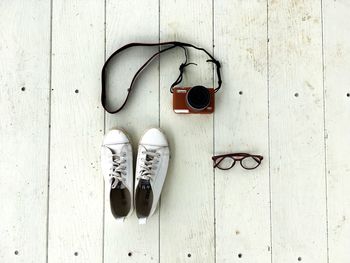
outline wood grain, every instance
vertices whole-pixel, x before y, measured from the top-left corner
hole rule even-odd
[[[51,140],[49,213],[49,237],[48,262],[102,262],[103,233],[103,181],[99,167],[99,155],[104,126],[103,119],[103,112],[100,105],[100,74],[104,59],[104,3],[100,1],[79,1],[53,1],[52,36],[52,95]]]
[[[271,262],[270,223],[269,161],[268,138],[267,41],[267,24],[266,1],[228,1],[215,3],[214,9],[215,21],[214,19],[215,29],[214,39],[215,45],[215,55],[222,61],[222,72],[224,79],[223,88],[217,94],[217,109],[215,115],[215,153],[220,154],[238,152],[244,152],[263,155],[264,159],[261,166],[254,170],[249,171],[245,170],[238,163],[229,171],[215,170],[216,238],[216,262]]]
[[[173,53],[162,57],[160,67],[160,126],[166,133],[170,142],[171,158],[169,169],[162,195],[160,214],[160,262],[184,262],[188,260],[194,262],[214,262],[214,208],[213,173],[211,165],[211,155],[213,151],[213,115],[185,115],[175,114],[172,109],[172,95],[169,91],[170,86],[178,76],[178,66],[185,60],[182,50],[178,50]],[[175,1],[160,1],[160,41],[175,40],[192,43],[203,47],[212,53],[212,1],[206,0],[197,3],[183,0]],[[203,53],[191,52],[190,57],[190,62],[197,62],[198,66],[187,66],[183,85],[201,84],[210,87],[213,82],[212,65],[205,62],[207,58]],[[186,12],[174,12],[174,10],[186,10]]]
[[[350,198],[348,192],[350,185],[350,165],[348,159],[350,151],[349,131],[350,129],[350,79],[349,75],[350,65],[350,42],[349,35],[350,31],[349,16],[350,6],[348,1],[324,1],[323,11],[324,21],[324,63],[325,69],[324,76],[325,82],[326,126],[328,196],[328,225],[329,247],[329,262],[345,263],[350,261],[350,255],[349,251],[350,243]]]
[[[272,262],[327,262],[326,204],[325,181],[324,116],[323,99],[321,6],[319,1],[277,1],[269,2],[268,12],[269,16],[269,66],[270,152],[272,211]]]
[[[0,6],[0,114],[0,205],[1,209],[0,230],[0,262],[31,262],[42,263],[46,261],[47,211],[48,150],[49,100],[49,71],[50,49],[50,2],[34,1],[1,1]]]
[[[159,227],[159,215],[157,211],[149,220],[146,225],[139,225],[136,216],[135,212],[121,224],[117,224],[110,211],[109,199],[106,195],[105,204],[105,262],[157,262],[159,251],[158,235]],[[123,45],[132,42],[158,42],[158,1],[149,1],[141,3],[137,0],[116,2],[108,0],[106,8],[106,41],[107,57],[114,51]],[[106,114],[106,131],[115,128],[123,129],[132,140],[134,153],[134,161],[136,161],[138,142],[145,130],[152,127],[159,127],[159,93],[159,74],[158,61],[156,60],[139,76],[127,105],[121,112],[114,115]],[[125,97],[131,81],[136,71],[158,48],[136,48],[122,53],[112,63],[110,68],[109,89],[110,105],[116,107],[121,104]]]

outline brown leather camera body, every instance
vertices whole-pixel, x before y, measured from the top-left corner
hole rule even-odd
[[[209,114],[214,112],[215,100],[215,90],[212,88],[208,88],[201,86],[195,86],[193,87],[175,87],[173,90],[173,109],[175,113],[184,114]]]

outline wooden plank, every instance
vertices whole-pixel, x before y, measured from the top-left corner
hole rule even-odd
[[[161,58],[160,71],[160,125],[167,135],[169,140],[172,159],[169,168],[163,191],[160,212],[160,261],[184,262],[188,260],[195,262],[214,262],[214,202],[213,173],[211,161],[211,157],[213,150],[213,115],[181,115],[173,113],[172,104],[172,95],[169,91],[170,86],[175,80],[179,74],[178,67],[185,60],[182,50],[178,50]],[[183,0],[160,1],[160,41],[176,40],[196,44],[212,52],[212,1],[191,2]],[[190,62],[197,62],[198,66],[190,66],[186,68],[186,73],[182,85],[202,84],[211,87],[213,82],[212,65],[207,63],[205,54],[198,52],[190,52]],[[177,12],[177,10],[186,10],[186,12]]]
[[[272,262],[282,262],[286,263],[299,261],[312,262],[327,262],[326,207],[324,143],[324,119],[322,73],[322,45],[321,6],[319,1],[271,1],[268,8],[269,20],[269,73],[270,141],[270,150],[272,205]]]
[[[53,1],[52,42],[52,107],[51,130],[51,152],[49,208],[49,237],[48,262],[101,262],[103,254],[103,181],[99,167],[99,155],[104,125],[103,112],[100,105],[100,74],[104,59],[104,3],[100,1]]]
[[[349,75],[350,65],[350,42],[349,35],[350,31],[349,16],[350,6],[348,1],[324,1],[323,16],[324,14],[324,30],[325,88],[326,118],[327,160],[328,196],[328,224],[329,246],[329,262],[345,263],[350,261],[350,255],[349,251],[350,243],[350,198],[348,192],[350,185],[350,165],[348,159],[350,152],[349,133],[350,125],[349,121],[350,117],[350,79]]]
[[[159,229],[159,216],[157,211],[146,225],[139,225],[137,219],[135,211],[130,218],[126,219],[123,224],[117,224],[111,213],[108,197],[105,197],[105,262],[157,262],[159,249],[158,237]],[[114,51],[123,45],[132,42],[158,42],[158,14],[159,6],[156,0],[142,2],[135,0],[119,2],[108,0],[106,8],[106,45],[107,57]],[[154,61],[139,77],[127,106],[121,112],[114,115],[106,114],[106,131],[112,128],[121,128],[127,132],[133,143],[134,161],[136,161],[138,142],[145,130],[151,127],[158,127],[159,123],[159,75],[158,62]],[[120,105],[129,86],[133,76],[137,70],[158,48],[136,48],[121,54],[110,67],[109,92],[110,103],[116,107]]]
[[[215,174],[216,232],[216,256],[217,262],[237,262],[241,260],[245,262],[271,262],[270,235],[270,212],[268,130],[267,76],[267,24],[266,1],[223,1],[215,3],[214,12],[214,28],[215,56],[222,61],[223,87],[217,97],[217,110],[215,116],[215,154],[220,154],[236,152],[246,152],[265,156],[262,165],[255,170],[248,171],[243,169],[238,163],[231,170],[225,171],[217,169]]]
[[[0,206],[2,210],[0,228],[0,262],[46,262],[47,218],[47,190],[48,168],[49,100],[49,89],[50,33],[50,2],[33,1],[1,1],[0,8],[0,112],[1,119],[0,126]]]

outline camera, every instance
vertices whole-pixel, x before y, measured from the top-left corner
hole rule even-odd
[[[199,114],[208,114],[214,112],[215,92],[214,88],[207,88],[203,86],[196,86],[192,87],[175,87],[173,90],[173,109],[175,113],[186,114],[192,113]]]

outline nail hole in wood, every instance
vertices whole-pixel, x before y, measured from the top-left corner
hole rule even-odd
[[[294,96],[297,97],[300,95],[297,93],[295,93]]]
[[[189,252],[187,256],[188,256],[189,259],[191,256],[191,254]]]
[[[25,87],[22,87],[21,90],[24,91],[25,91]]]
[[[74,256],[78,256],[78,252],[74,252]]]
[[[346,93],[348,94],[345,96],[350,97],[350,93]]]
[[[238,258],[242,258],[242,254],[240,252],[238,255]]]
[[[239,95],[242,95],[244,93],[241,91],[239,91]]]
[[[77,89],[76,88],[75,93],[79,93],[79,90]]]
[[[302,258],[300,257],[298,257],[298,261],[302,261]]]
[[[18,249],[17,251],[16,249],[14,252],[15,255],[18,255],[19,253]]]
[[[132,256],[132,252],[129,252],[128,255],[130,258]]]

